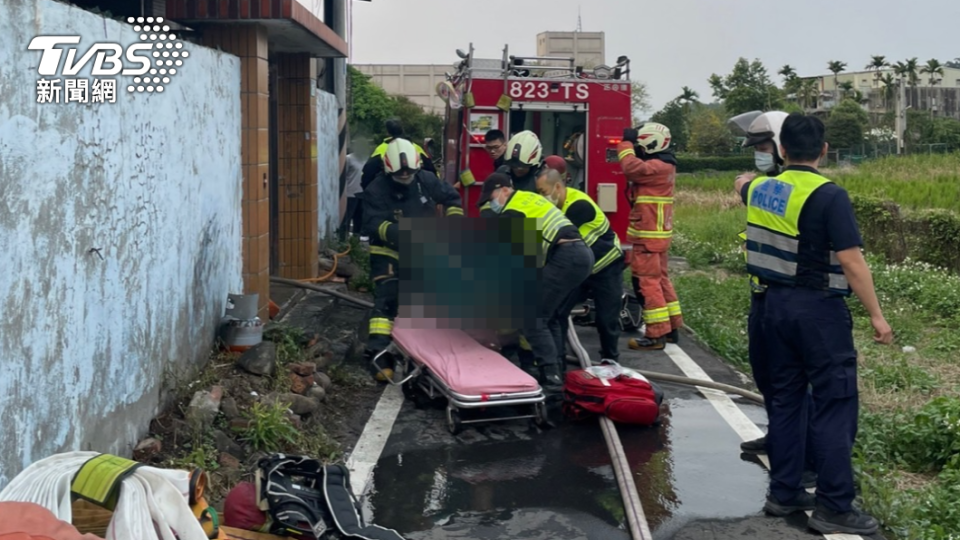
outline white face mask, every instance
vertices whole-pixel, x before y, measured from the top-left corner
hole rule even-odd
[[[755,152],[755,165],[757,169],[763,172],[770,172],[774,170],[776,165],[773,154],[762,152]]]
[[[491,210],[495,213],[500,214],[505,206],[496,198],[490,199],[490,204]]]

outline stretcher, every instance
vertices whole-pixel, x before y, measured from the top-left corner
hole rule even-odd
[[[379,373],[388,366],[382,364],[388,354],[397,359],[393,378],[386,377],[390,384],[401,387],[406,398],[411,400],[420,409],[429,403],[445,399],[447,428],[454,436],[461,431],[464,424],[510,420],[533,419],[539,427],[547,424],[545,397],[542,389],[535,379],[500,354],[486,347],[462,330],[445,328],[434,319],[401,319],[397,318],[392,331],[392,344],[373,358],[372,362]],[[494,415],[467,419],[461,418],[460,409],[483,410],[500,407],[511,407],[531,412],[504,417]]]

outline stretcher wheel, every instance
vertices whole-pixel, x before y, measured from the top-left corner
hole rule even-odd
[[[545,403],[538,403],[534,406],[535,410],[535,415],[534,422],[538,427],[545,428],[550,426],[547,416],[546,406]]]
[[[459,411],[451,407],[447,407],[447,423],[448,429],[452,435],[456,435],[460,433],[462,429],[462,424],[460,416]]]

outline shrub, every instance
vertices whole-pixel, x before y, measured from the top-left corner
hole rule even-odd
[[[734,171],[738,172],[749,171],[753,171],[755,168],[753,154],[746,156],[706,157],[699,157],[683,155],[678,155],[678,172],[683,173],[693,173],[711,170],[720,171]]]

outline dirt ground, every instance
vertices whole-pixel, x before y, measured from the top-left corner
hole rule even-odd
[[[210,474],[210,483],[206,496],[211,505],[222,511],[223,497],[239,482],[252,480],[259,459],[274,452],[311,456],[328,462],[340,462],[356,443],[383,389],[373,380],[362,361],[362,347],[368,310],[317,292],[292,295],[288,292],[276,295],[288,301],[275,321],[265,327],[265,339],[276,343],[276,372],[271,376],[254,375],[237,364],[241,354],[214,350],[206,367],[198,375],[166,385],[173,398],[171,405],[152,422],[149,437],[159,442],[133,457],[154,466],[189,469],[200,467]],[[287,367],[296,362],[316,363],[315,384],[326,389],[315,411],[298,416],[284,410],[271,416],[267,413],[272,395],[291,393],[291,376]],[[209,392],[218,386],[222,389],[219,411],[211,423],[198,428],[190,420],[189,405],[197,392]],[[372,295],[350,292],[354,296],[370,301]],[[252,434],[254,430],[259,435],[260,445]]]

